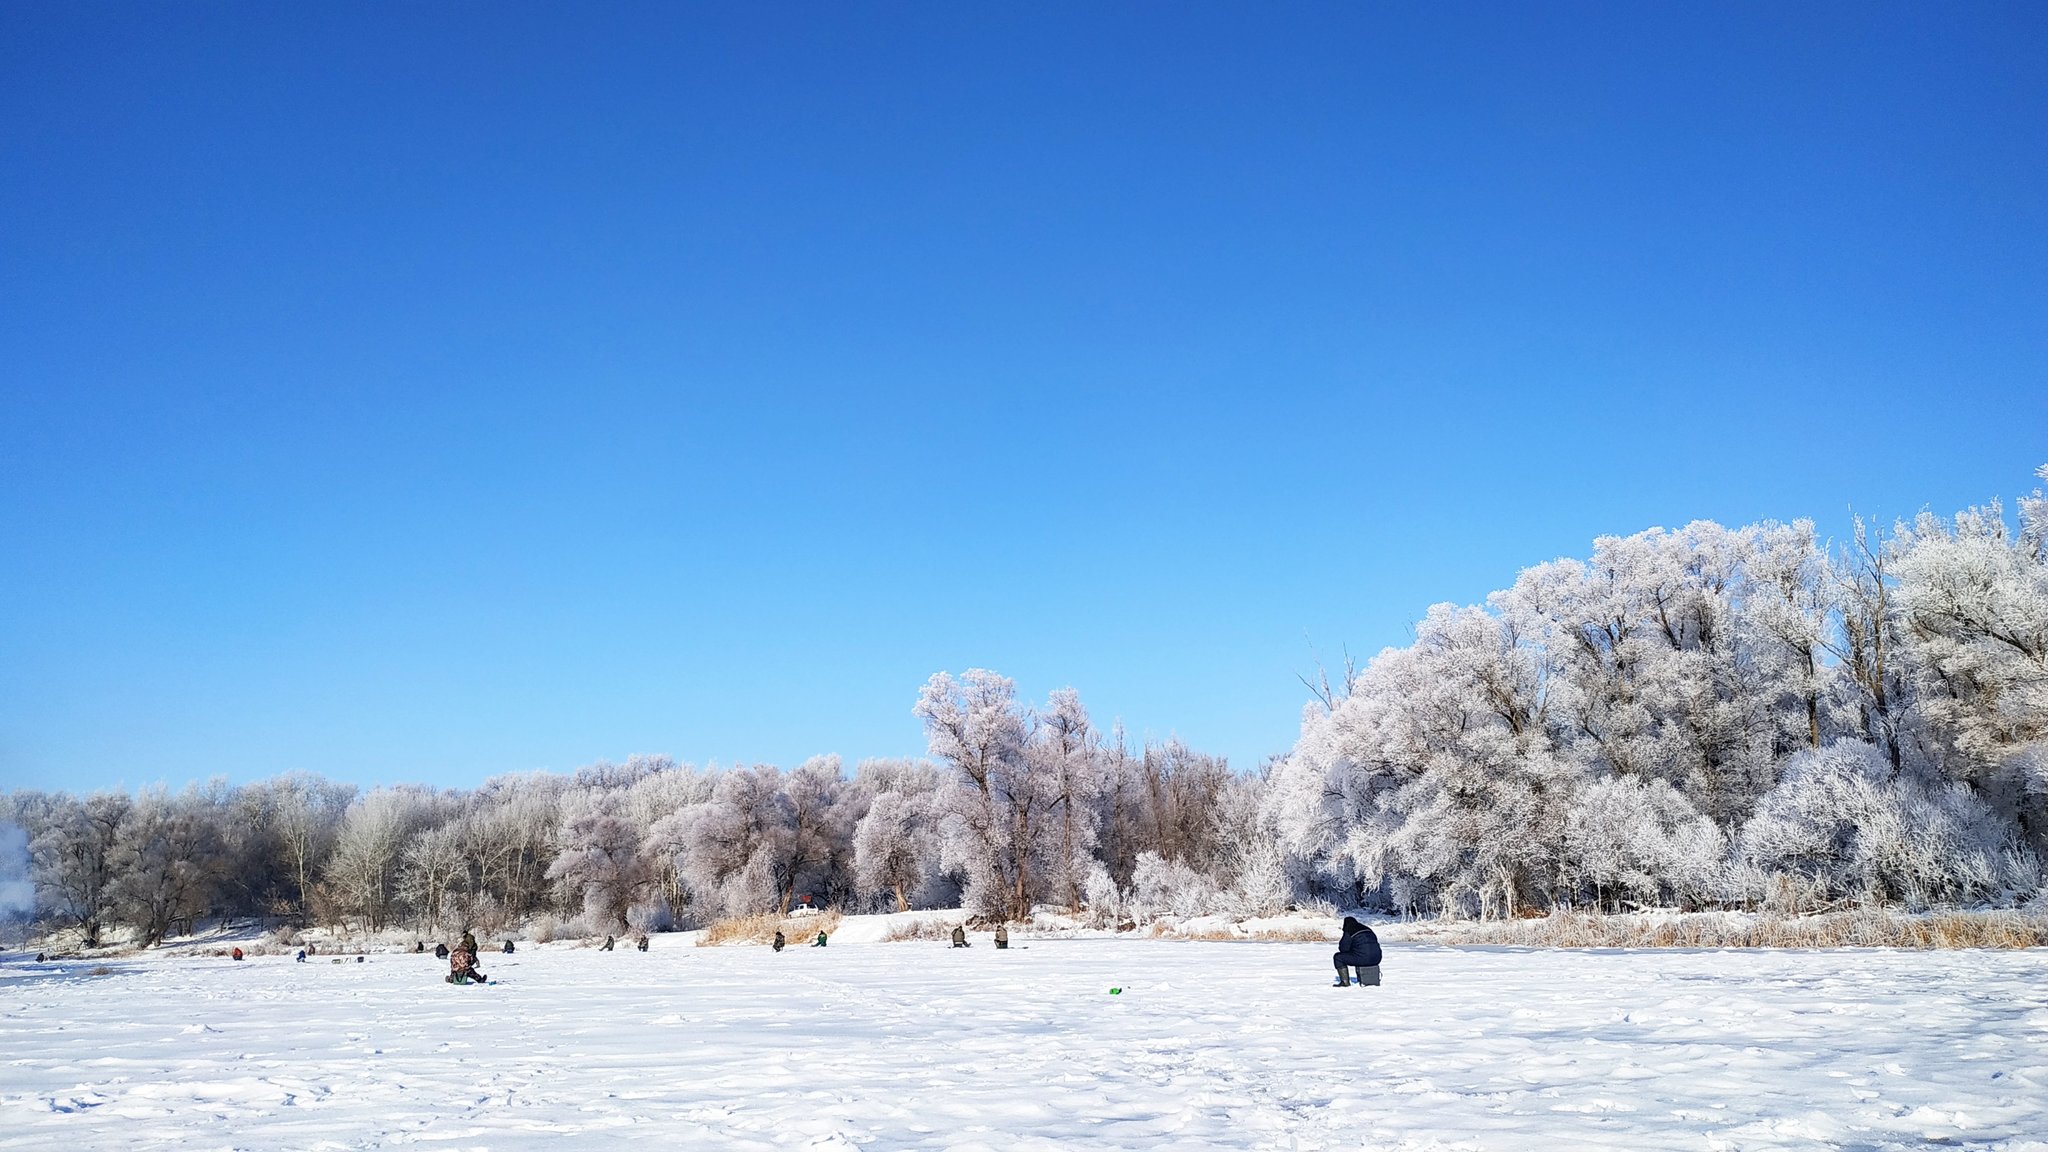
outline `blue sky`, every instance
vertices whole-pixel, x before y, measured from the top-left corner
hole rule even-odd
[[[122,4],[0,8],[0,786],[81,788],[313,769],[341,779],[469,785],[489,775],[650,752],[723,762],[920,753],[914,692],[932,671],[995,667],[1033,698],[1071,683],[1099,718],[1253,763],[1293,742],[1312,657],[1400,644],[1428,603],[1475,600],[1527,565],[1652,525],[1810,516],[1838,536],[1853,509],[1890,517],[2024,492],[2048,454],[2048,17],[2031,5],[1241,5],[305,6]]]

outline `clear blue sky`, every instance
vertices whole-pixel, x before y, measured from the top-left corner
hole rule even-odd
[[[1203,5],[120,5],[0,6],[0,787],[91,787],[313,769],[341,779],[468,785],[493,774],[660,751],[698,762],[921,753],[913,695],[934,670],[995,667],[1033,697],[1071,683],[1101,719],[1254,763],[1293,742],[1312,655],[1400,644],[1429,602],[1476,599],[1524,566],[1652,525],[1810,516],[1839,536],[1852,508],[1888,517],[2022,493],[2048,453],[2048,15],[2029,4]]]

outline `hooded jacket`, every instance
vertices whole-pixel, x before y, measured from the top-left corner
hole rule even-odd
[[[1381,963],[1382,951],[1376,935],[1371,928],[1348,916],[1344,920],[1338,954],[1344,964],[1360,967],[1374,967]]]

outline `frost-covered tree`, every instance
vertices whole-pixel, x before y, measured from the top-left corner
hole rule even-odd
[[[465,891],[472,872],[458,825],[423,828],[411,836],[404,848],[398,874],[397,894],[433,935],[451,920],[464,927],[458,901]]]
[[[913,711],[924,722],[931,754],[954,770],[954,784],[941,795],[944,860],[964,875],[966,904],[977,914],[1015,918],[1028,916],[1035,890],[1044,822],[1051,816],[1056,799],[1054,786],[1025,753],[1026,721],[1015,701],[1014,682],[993,672],[972,668],[958,680],[943,672],[930,678]]]
[[[1133,925],[1129,894],[1119,886],[1106,867],[1099,863],[1091,868],[1084,884],[1084,900],[1089,922],[1094,927],[1115,929]]]
[[[177,925],[189,926],[206,910],[219,878],[220,848],[224,840],[219,823],[218,798],[193,789],[174,797],[159,787],[144,791],[122,817],[109,863],[113,878],[108,888],[109,907],[118,920],[136,929],[138,945],[147,949],[163,941]]]
[[[762,913],[778,907],[783,877],[777,874],[777,863],[790,857],[790,820],[780,772],[768,765],[729,769],[718,777],[710,800],[673,816],[658,830],[663,842],[680,856],[679,870],[695,908],[708,917]]]
[[[778,888],[778,910],[787,912],[799,890],[828,902],[853,889],[851,838],[863,805],[859,794],[844,781],[840,757],[829,755],[810,758],[782,781],[782,811],[787,831],[772,843],[781,850],[771,864]]]
[[[1914,719],[1911,667],[1901,655],[1899,636],[1900,619],[1895,600],[1895,575],[1891,572],[1897,545],[1859,517],[1855,522],[1851,544],[1842,549],[1832,587],[1839,632],[1830,646],[1847,700],[1843,708],[1854,715],[1853,736],[1882,747],[1894,772],[1902,769]]]
[[[1756,661],[1742,643],[1750,589],[1746,571],[1760,533],[1700,522],[1675,533],[1660,530],[1596,540],[1592,561],[1560,560],[1530,569],[1491,601],[1520,643],[1532,644],[1552,671],[1553,733],[1560,755],[1591,770],[1664,779],[1717,819],[1737,818],[1771,780],[1776,751],[1794,737],[1776,691],[1764,687]]]
[[[108,921],[120,828],[134,802],[125,794],[100,791],[79,802],[66,798],[56,805],[29,844],[36,885],[41,900],[81,932],[86,947],[99,947]]]
[[[1797,874],[1815,882],[1824,896],[1922,904],[1980,899],[2009,883],[2012,872],[2036,873],[2028,851],[2010,841],[2010,831],[1959,782],[1920,779],[1916,774],[1895,772],[1880,747],[1845,740],[1794,757],[1780,785],[1765,798],[1740,834],[1742,858],[1764,872]]]
[[[1805,747],[1818,749],[1830,730],[1825,707],[1836,679],[1827,651],[1834,605],[1829,597],[1834,576],[1811,521],[1801,520],[1789,525],[1768,522],[1751,531],[1752,542],[1745,566],[1747,596],[1738,623],[1738,641],[1755,662],[1761,681],[1788,695],[1803,725]]]
[[[870,899],[886,895],[898,911],[906,911],[917,905],[934,906],[957,899],[957,888],[946,881],[941,860],[939,824],[942,813],[938,799],[946,783],[930,762],[899,760],[864,760],[857,770],[854,785],[866,798],[865,810],[855,824],[852,846],[857,891]]]
[[[911,894],[917,891],[936,862],[928,796],[907,795],[891,791],[875,796],[855,830],[854,845],[857,881],[861,891],[870,895],[892,895],[897,911],[908,911],[912,908]]]
[[[1081,910],[1087,873],[1094,863],[1097,838],[1098,800],[1106,785],[1100,739],[1077,692],[1069,687],[1053,691],[1044,709],[1035,714],[1025,752],[1034,775],[1044,780],[1043,790],[1050,793],[1051,813],[1046,835],[1049,842],[1044,854],[1046,889],[1073,911]]]
[[[357,791],[353,786],[331,782],[307,773],[291,773],[257,786],[269,794],[267,808],[283,870],[290,882],[289,898],[300,923],[308,922],[314,881],[334,846],[345,814]]]
[[[618,792],[602,792],[583,811],[568,820],[561,833],[561,850],[546,873],[601,927],[625,929],[630,910],[647,896],[653,880],[653,869],[641,851],[639,831],[622,811],[623,803]]]
[[[1633,776],[1614,776],[1594,781],[1580,792],[1565,820],[1566,872],[1589,890],[1595,907],[1618,906],[1624,898],[1642,903],[1705,903],[1720,897],[1725,890],[1727,844],[1721,829],[1664,780],[1646,780]]]
[[[399,863],[408,839],[429,820],[431,795],[418,788],[380,788],[363,795],[347,808],[325,871],[336,914],[358,920],[374,931],[393,922],[398,909],[396,888]]]
[[[1217,910],[1219,895],[1216,883],[1211,877],[1181,861],[1167,859],[1158,853],[1149,851],[1139,854],[1128,904],[1131,911],[1141,923],[1163,916],[1190,917],[1205,915]]]
[[[1182,862],[1201,871],[1213,865],[1216,852],[1215,813],[1219,799],[1232,778],[1226,761],[1194,751],[1178,738],[1169,738],[1164,743],[1145,746],[1135,765],[1143,786],[1141,810],[1138,818],[1156,852],[1167,859]]]
[[[546,872],[559,853],[558,840],[563,821],[563,799],[570,791],[569,780],[542,772],[493,777],[479,790],[474,807],[458,825],[474,872],[476,890],[512,917],[530,916],[548,906],[552,890]]]
[[[1218,910],[1242,917],[1270,916],[1282,912],[1296,892],[1296,881],[1264,802],[1268,775],[1262,774],[1230,778],[1218,795],[1212,819],[1215,855],[1211,870],[1219,886]]]
[[[1998,504],[1967,510],[1948,522],[1926,513],[1899,534],[1895,574],[1904,653],[1916,672],[1917,696],[1949,776],[1966,781],[1985,801],[2039,833],[2048,833],[2048,809],[2028,799],[2028,765],[2039,759],[2039,746],[2048,739],[2048,550],[2039,521],[2042,498],[2038,491],[2025,505],[2024,530],[2012,533]]]
[[[627,795],[627,814],[641,831],[642,849],[652,871],[653,905],[659,909],[650,913],[649,920],[657,921],[684,915],[691,896],[681,870],[682,846],[675,838],[676,830],[687,822],[686,813],[711,799],[716,782],[716,773],[671,764],[666,770],[648,776],[632,786]]]

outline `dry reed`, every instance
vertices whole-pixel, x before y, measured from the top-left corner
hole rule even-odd
[[[1538,919],[1452,924],[1436,939],[1451,945],[1496,945],[1562,948],[1791,948],[1883,947],[1911,949],[2026,948],[2048,945],[2048,915],[1991,910],[1912,913],[1882,909],[1860,909],[1802,916],[1697,913],[1675,917],[1562,912]]]
[[[708,926],[696,941],[698,947],[746,944],[769,944],[777,931],[782,931],[789,943],[805,943],[821,931],[829,935],[837,930],[842,916],[835,910],[801,917],[787,917],[772,913],[719,920]]]
[[[891,924],[882,937],[883,942],[928,941],[949,941],[953,927],[952,923],[931,919],[921,919],[913,921]]]
[[[1166,920],[1152,922],[1148,930],[1152,938],[1185,941],[1218,942],[1272,942],[1317,943],[1334,942],[1334,937],[1323,928],[1306,926],[1265,927],[1250,929],[1237,925],[1219,927],[1211,925],[1185,926]]]

